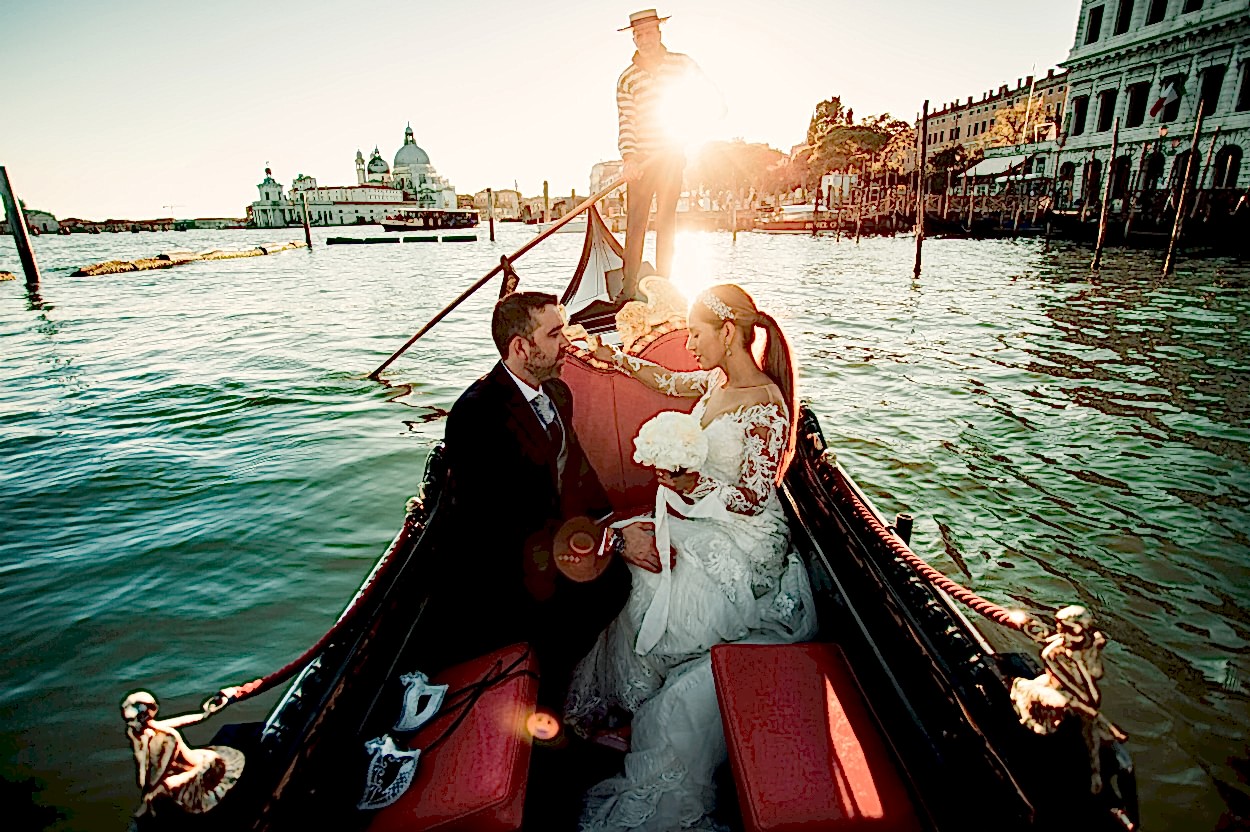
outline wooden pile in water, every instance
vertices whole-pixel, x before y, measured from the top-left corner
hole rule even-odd
[[[95,276],[167,268],[186,263],[207,260],[219,260],[261,256],[305,247],[306,243],[299,241],[290,241],[283,243],[266,243],[252,249],[242,250],[208,250],[200,252],[185,250],[176,250],[160,254],[154,258],[143,258],[131,261],[114,260],[83,267],[73,273],[73,276]]]
[[[5,281],[12,280],[16,280],[16,275],[10,272],[4,271],[0,271],[0,282]]]

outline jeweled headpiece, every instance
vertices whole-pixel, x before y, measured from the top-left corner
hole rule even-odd
[[[735,320],[736,316],[732,309],[716,295],[709,291],[705,291],[699,297],[700,302],[717,316],[721,321],[730,320]]]

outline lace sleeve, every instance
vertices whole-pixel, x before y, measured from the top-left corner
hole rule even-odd
[[[757,515],[762,512],[774,491],[777,472],[788,441],[789,421],[783,407],[774,403],[764,403],[746,407],[734,418],[744,429],[744,452],[737,482],[725,483],[703,474],[691,496],[700,498],[718,492],[728,510],[742,515]]]
[[[678,372],[621,351],[618,347],[610,345],[613,355],[612,360],[618,368],[650,388],[674,397],[697,397],[707,393],[711,371],[700,371]]]

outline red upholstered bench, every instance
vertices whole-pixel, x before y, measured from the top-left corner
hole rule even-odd
[[[732,769],[747,832],[813,832],[817,830],[919,830],[916,810],[839,647],[824,642],[787,645],[719,645],[712,648],[712,665]]]
[[[371,822],[370,832],[513,832],[520,829],[532,746],[526,722],[536,707],[537,679],[524,671],[537,672],[537,663],[525,644],[516,644],[457,666],[433,677],[430,684],[449,684],[448,700],[438,714],[419,730],[407,747],[424,749],[447,729],[464,710],[453,707],[452,694],[488,676],[496,676],[513,665],[509,679],[486,688],[448,738],[420,755],[416,777],[404,796],[378,813]]]

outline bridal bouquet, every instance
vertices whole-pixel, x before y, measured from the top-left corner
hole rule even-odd
[[[697,417],[677,411],[663,411],[642,425],[634,442],[635,446],[634,461],[640,464],[674,472],[700,469],[705,461],[708,451],[707,440]]]

